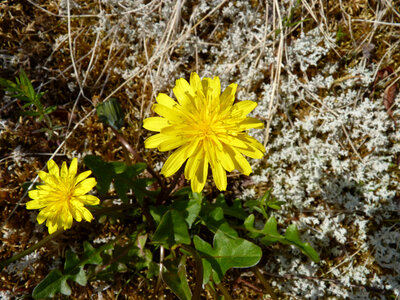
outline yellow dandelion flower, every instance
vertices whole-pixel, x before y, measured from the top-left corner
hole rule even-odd
[[[160,173],[167,177],[172,175],[179,170],[183,163],[187,160],[184,173],[186,179],[191,181],[191,187],[194,192],[201,192],[205,184],[208,173],[208,166],[210,165],[216,186],[220,190],[226,190],[227,184],[226,171],[230,172],[235,169],[246,175],[250,174],[252,170],[250,165],[243,155],[259,159],[263,157],[265,149],[256,139],[248,135],[246,131],[251,128],[263,128],[263,122],[247,116],[258,104],[252,101],[241,101],[234,104],[237,84],[231,83],[221,95],[221,89],[219,77],[200,79],[196,73],[192,73],[190,77],[190,84],[183,78],[178,79],[173,91],[177,99],[178,103],[164,93],[160,93],[157,97],[157,104],[153,104],[153,110],[162,117],[151,117],[144,120],[143,127],[151,131],[160,132],[145,140],[145,148],[157,148],[161,151],[177,150],[167,159]]]
[[[39,171],[38,175],[44,183],[37,186],[37,189],[29,191],[29,197],[33,200],[26,203],[26,209],[41,209],[36,219],[40,225],[46,220],[46,225],[50,234],[61,228],[68,229],[72,226],[73,219],[79,222],[83,219],[90,222],[93,218],[91,212],[83,205],[97,205],[101,201],[96,197],[92,195],[86,195],[96,184],[95,178],[87,178],[91,173],[91,171],[86,171],[76,176],[77,172],[77,159],[74,157],[68,170],[66,162],[62,163],[61,171],[55,162],[51,159],[47,164],[49,172]]]

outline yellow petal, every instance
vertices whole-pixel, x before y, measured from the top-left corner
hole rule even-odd
[[[240,139],[245,143],[246,147],[235,147],[238,151],[252,158],[259,159],[261,159],[264,155],[265,150],[264,150],[262,145],[255,139],[247,135],[238,135],[237,139]],[[261,146],[262,151],[261,151],[259,146]]]
[[[258,104],[256,102],[248,100],[244,100],[237,103],[233,106],[232,117],[233,118],[237,118],[244,117],[257,107]]]
[[[210,84],[209,88],[212,90],[212,97],[215,98],[219,100],[219,99],[221,92],[221,87],[220,80],[218,76],[216,76],[211,80],[210,79]],[[219,105],[221,103],[216,103],[216,105]]]
[[[185,153],[187,149],[187,144],[186,146],[182,146],[169,156],[169,157],[163,166],[161,173],[162,174],[166,177],[168,177],[172,175],[178,171],[187,158],[186,154]]]
[[[77,195],[83,195],[87,193],[93,189],[93,187],[95,187],[97,183],[95,179],[96,178],[91,177],[84,180],[78,184],[76,186],[74,190],[74,196]]]
[[[264,128],[264,122],[261,121],[255,118],[249,117],[246,118],[246,119],[239,123],[240,127],[244,130],[247,130],[252,128],[256,129],[260,129]]]
[[[236,83],[232,83],[226,88],[220,97],[221,107],[221,111],[222,111],[233,105],[237,88],[237,84]]]
[[[265,153],[265,147],[256,139],[246,134],[241,134],[240,137],[241,139],[246,141],[247,144],[249,144],[254,147],[261,151],[261,152]]]
[[[224,150],[220,151],[217,147],[216,152],[216,156],[218,160],[218,161],[223,167],[223,168],[229,172],[233,171],[235,168],[234,162],[233,161],[230,155]]]
[[[47,216],[47,214],[46,216],[45,211],[41,211],[37,216],[37,218],[36,218],[39,224],[42,224],[45,220],[46,222]]]
[[[145,148],[157,148],[162,142],[166,141],[171,137],[163,134],[156,134],[146,139],[144,143],[145,143]]]
[[[200,158],[199,164],[194,177],[191,181],[191,187],[193,192],[200,193],[203,189],[204,188],[207,177],[208,171],[208,161],[206,156],[204,156]]]
[[[40,201],[31,196],[31,192],[36,192],[36,190],[29,192],[29,196],[33,199],[36,199],[34,200],[28,201],[26,204],[26,209],[39,209],[45,206],[41,205]]]
[[[70,177],[72,178],[77,174],[78,166],[78,162],[77,158],[73,158],[72,162],[71,163],[69,168],[69,172],[68,172]]]
[[[161,143],[160,144],[158,147],[159,150],[163,152],[178,148],[179,147],[187,143],[187,139],[183,138],[185,137],[180,136],[172,137],[172,135],[169,139]]]
[[[172,98],[167,95],[163,93],[159,93],[156,99],[158,103],[167,107],[172,108],[178,104],[172,99]]]
[[[200,138],[195,138],[190,141],[186,150],[185,156],[188,157],[192,156],[193,154],[196,150],[198,151],[199,146]]]
[[[192,71],[190,78],[190,84],[191,86],[195,92],[195,93],[200,90],[202,93],[202,86],[200,78],[197,73],[193,72]]]
[[[246,148],[247,145],[246,144],[244,141],[234,136],[224,135],[226,136],[221,136],[220,135],[219,140],[225,144],[230,146],[237,147]]]
[[[176,79],[176,84],[174,88],[173,89],[175,96],[180,104],[183,108],[187,108],[188,106],[193,105],[192,99],[195,97],[195,93],[192,88],[186,80],[182,78],[181,78],[177,80]]]
[[[235,169],[248,176],[252,171],[251,167],[247,160],[243,157],[243,155],[233,148],[226,146],[226,148],[235,166]]]
[[[88,177],[89,176],[90,176],[92,172],[89,170],[84,172],[83,172],[78,175],[75,179],[75,185],[77,184]]]
[[[60,177],[64,178],[68,177],[68,170],[66,162],[64,161],[62,164]]]
[[[196,150],[193,155],[189,157],[185,167],[185,172],[184,172],[186,180],[192,180],[195,176],[196,172],[199,167],[200,161],[201,161],[201,157],[205,156],[205,155],[202,144],[201,142]]]
[[[51,234],[55,232],[56,230],[57,232],[58,226],[57,228],[57,223],[53,222],[50,222],[49,219],[47,223],[46,221],[46,226],[48,226],[48,230],[49,234]]]
[[[221,164],[217,163],[213,164],[211,164],[211,167],[214,180],[217,188],[221,191],[225,191],[227,186],[227,179],[226,172],[222,166]]]
[[[93,218],[93,216],[89,210],[83,207],[82,209],[83,219],[87,220],[85,221],[91,222]]]
[[[143,127],[148,130],[158,132],[165,127],[169,126],[170,124],[168,120],[164,118],[158,117],[152,117],[145,119],[143,122]]]
[[[49,174],[57,177],[61,176],[59,174],[59,168],[56,163],[52,160],[49,160],[47,163],[48,168],[49,172]]]
[[[98,205],[100,203],[100,199],[92,195],[81,195],[74,197],[82,203],[88,205]]]
[[[153,106],[153,110],[159,115],[173,122],[178,122],[178,123],[182,122],[183,117],[184,118],[182,114],[178,109],[174,108],[170,108],[166,106],[159,104],[154,104]]]

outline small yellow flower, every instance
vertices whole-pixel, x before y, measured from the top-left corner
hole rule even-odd
[[[205,184],[208,173],[208,165],[210,164],[215,183],[219,190],[226,190],[227,184],[226,171],[230,172],[235,169],[248,176],[252,171],[251,167],[243,155],[258,159],[263,157],[265,150],[262,144],[247,134],[246,130],[253,128],[263,128],[263,122],[247,116],[258,104],[252,101],[241,101],[234,104],[237,84],[230,84],[221,95],[220,81],[218,77],[200,79],[196,73],[192,73],[190,77],[190,84],[183,78],[178,79],[173,91],[177,99],[178,103],[164,93],[160,93],[157,97],[157,104],[153,104],[153,110],[162,117],[151,117],[144,120],[143,127],[149,130],[161,132],[152,136],[145,141],[145,148],[157,148],[161,151],[166,151],[177,149],[166,161],[161,172],[166,177],[170,176],[177,172],[186,160],[185,173],[185,178],[191,181],[191,187],[194,192],[201,192]]]
[[[91,205],[97,205],[101,201],[96,197],[92,195],[86,195],[96,184],[95,178],[87,178],[91,173],[91,171],[86,171],[76,176],[77,172],[77,159],[74,157],[68,170],[66,162],[62,163],[61,171],[55,162],[51,159],[47,164],[49,172],[39,171],[38,175],[44,183],[37,186],[37,189],[29,191],[29,197],[33,200],[26,203],[26,209],[41,209],[36,219],[40,225],[46,220],[46,225],[50,234],[61,228],[68,229],[72,226],[73,219],[79,222],[83,219],[90,222],[93,218],[91,212],[83,206],[86,204]]]

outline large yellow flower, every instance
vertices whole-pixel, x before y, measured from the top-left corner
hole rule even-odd
[[[91,171],[86,171],[76,176],[77,172],[77,159],[74,157],[68,170],[66,162],[62,163],[61,171],[55,162],[51,159],[47,164],[49,172],[39,171],[38,175],[44,183],[37,186],[37,189],[29,191],[29,197],[33,200],[26,203],[26,209],[41,209],[36,219],[40,225],[46,220],[46,225],[50,234],[61,228],[68,229],[72,226],[73,219],[79,222],[83,219],[90,222],[93,218],[91,212],[83,206],[86,204],[91,205],[97,205],[101,201],[96,197],[92,195],[86,195],[96,184],[95,178],[87,178],[91,173]]]
[[[220,81],[218,77],[200,79],[196,73],[192,73],[190,77],[190,84],[183,78],[178,79],[173,91],[177,99],[178,103],[164,93],[160,93],[157,97],[157,104],[153,104],[153,110],[162,117],[151,117],[144,120],[143,127],[149,130],[161,132],[152,136],[145,141],[145,148],[157,148],[161,151],[168,151],[178,148],[166,161],[161,172],[166,177],[170,176],[179,170],[183,163],[187,160],[184,173],[186,179],[191,181],[191,187],[194,192],[201,192],[205,184],[208,173],[208,165],[210,164],[215,183],[219,190],[226,190],[227,184],[226,171],[230,172],[235,169],[248,176],[253,170],[242,154],[258,159],[263,157],[265,150],[262,144],[244,131],[251,128],[263,128],[263,122],[247,116],[258,104],[252,101],[241,101],[234,104],[235,95],[237,84],[230,84],[221,95]]]

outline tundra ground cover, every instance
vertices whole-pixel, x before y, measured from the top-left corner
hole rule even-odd
[[[47,91],[41,99],[46,107],[58,107],[49,115],[56,129],[50,130],[33,116],[21,116],[23,103],[2,91],[0,130],[1,171],[1,234],[0,260],[22,251],[45,237],[48,231],[35,223],[36,213],[25,210],[25,203],[30,200],[21,185],[33,179],[51,157],[60,162],[95,154],[106,162],[124,160],[127,154],[110,128],[98,121],[93,107],[110,98],[118,99],[125,114],[122,134],[154,170],[160,170],[168,154],[145,149],[144,140],[152,134],[142,128],[143,119],[153,116],[151,109],[159,92],[169,93],[178,78],[189,78],[192,71],[204,78],[218,76],[224,88],[233,82],[239,84],[236,99],[256,101],[258,105],[251,115],[265,122],[265,130],[250,133],[267,148],[265,158],[251,161],[253,172],[249,177],[234,173],[228,175],[225,198],[232,202],[239,197],[243,203],[250,203],[268,191],[283,204],[274,214],[282,229],[293,223],[298,227],[304,240],[309,242],[322,259],[318,264],[301,255],[299,249],[278,244],[268,248],[261,269],[262,275],[279,298],[386,299],[400,297],[399,170],[398,94],[400,6],[394,1],[231,1],[3,1],[0,5],[1,25],[0,77],[12,80],[23,67],[38,92]],[[62,267],[67,249],[82,253],[82,241],[99,234],[93,245],[102,246],[125,230],[123,222],[117,219],[79,225],[4,270],[1,275],[1,296],[10,298],[31,294],[33,289],[50,271]],[[71,284],[72,296],[86,298],[95,295],[106,297],[154,297],[154,280],[139,272],[119,272],[114,281],[96,280],[85,286]],[[230,270],[224,282],[233,297],[246,299],[267,293],[252,270]],[[218,194],[210,179],[202,194],[215,199]],[[105,200],[111,203],[120,201],[117,194]],[[256,219],[254,226],[262,229],[262,221]],[[188,185],[181,177],[177,186]],[[163,292],[172,297],[172,293],[164,286]],[[206,291],[203,296],[211,298],[213,293]]]

